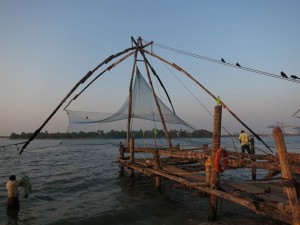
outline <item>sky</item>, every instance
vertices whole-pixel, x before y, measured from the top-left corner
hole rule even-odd
[[[222,1],[207,1],[193,0],[187,1],[167,0],[163,1],[155,0],[149,1],[125,0],[58,0],[44,1],[32,0],[22,1],[0,0],[0,136],[6,136],[12,133],[33,132],[41,125],[76,83],[88,72],[109,56],[132,46],[130,37],[140,37],[144,40],[214,59],[224,58],[227,62],[234,63],[238,62],[243,66],[278,75],[283,71],[289,76],[293,74],[300,77],[300,1],[259,0],[245,1],[234,0]],[[187,71],[216,96],[220,96],[222,101],[244,122],[257,133],[271,133],[269,126],[281,121],[289,125],[300,126],[300,119],[291,116],[300,108],[300,83],[298,83],[250,72],[171,52],[154,45],[152,50],[166,59],[179,65]],[[111,112],[117,109],[128,94],[128,83],[132,70],[132,58],[117,69],[111,71],[88,90],[81,99],[70,105],[70,109],[81,110]],[[171,98],[177,100],[175,106],[181,117],[197,127],[212,130],[212,121],[199,106],[199,101],[212,112],[215,102],[200,89],[193,84],[187,83],[189,89],[199,100],[187,100],[179,90],[179,82],[175,82],[174,73],[155,59],[150,60],[169,89]],[[49,132],[65,132],[68,127],[68,119],[66,114],[61,108],[45,128]],[[234,121],[224,112],[223,123],[233,132],[239,132],[243,127]]]

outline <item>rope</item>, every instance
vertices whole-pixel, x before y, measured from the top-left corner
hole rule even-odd
[[[27,143],[25,142],[20,142],[18,143],[17,143],[5,145],[0,146],[0,148],[4,148],[2,149],[7,150],[5,148],[7,147],[16,146],[19,151],[19,146],[17,145]]]

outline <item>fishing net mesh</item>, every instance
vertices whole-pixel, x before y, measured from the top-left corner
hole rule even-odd
[[[151,88],[137,68],[132,91],[132,105],[131,124],[130,131],[134,130],[143,132],[147,131],[151,131],[155,129],[162,129],[162,120],[152,92]],[[97,132],[99,133],[112,131],[127,131],[127,126],[129,106],[129,96],[120,108],[114,113],[93,112],[66,110],[69,118],[69,124],[68,133],[77,132]],[[162,114],[168,130],[185,130],[191,132],[195,130],[192,126],[179,117],[165,104],[161,100],[157,95],[156,97]]]

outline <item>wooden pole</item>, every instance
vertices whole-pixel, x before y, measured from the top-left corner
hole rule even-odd
[[[130,82],[129,91],[128,108],[128,113],[127,130],[127,141],[126,145],[127,147],[129,146],[130,132],[131,119],[132,109],[132,88],[134,76],[135,71],[136,67],[137,58],[139,42],[138,42],[135,53],[134,57],[134,61],[133,65],[131,78]]]
[[[120,142],[119,153],[119,162],[121,162],[121,160],[124,160],[124,147],[122,143],[123,142]],[[121,163],[120,165],[120,175],[123,175],[124,171],[124,167]]]
[[[251,138],[250,141],[250,146],[251,152],[254,156],[255,154],[255,147],[254,142],[255,144],[254,139],[255,138]],[[252,168],[252,180],[256,180],[257,176],[256,178],[256,168],[254,168],[256,167]],[[252,161],[257,161],[255,159]]]
[[[222,105],[217,105],[216,107],[215,105],[214,118],[213,136],[212,151],[212,157],[211,178],[211,188],[214,189],[218,189],[219,185],[219,174],[215,169],[214,161],[214,157],[218,148],[220,148],[221,136],[221,130],[222,110]],[[211,194],[209,198],[208,221],[214,221],[216,220],[218,201],[218,197],[215,195]]]
[[[296,225],[300,225],[300,213],[299,204],[297,196],[297,192],[295,186],[295,181],[293,178],[292,172],[289,164],[286,147],[283,135],[281,129],[277,127],[273,129],[274,138],[278,154],[281,170],[282,176],[284,183],[285,188],[289,201],[292,213],[292,224]]]
[[[155,154],[153,154],[154,168],[156,169],[160,169],[160,162],[159,158],[158,151],[159,150],[155,149]],[[155,180],[156,188],[159,189],[161,188],[161,176],[157,175],[155,175]]]
[[[158,149],[156,147],[156,137],[157,131],[155,128],[154,133],[154,152],[153,156],[154,168],[156,169],[160,169],[160,162],[159,158]],[[161,176],[157,175],[155,175],[155,180],[156,188],[159,189],[161,188]]]
[[[130,137],[129,146],[130,151],[130,155],[129,159],[131,163],[134,163],[134,138],[132,137]],[[130,172],[131,176],[135,175],[134,174],[134,170],[132,168]]]

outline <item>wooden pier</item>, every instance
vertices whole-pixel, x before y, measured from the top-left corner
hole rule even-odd
[[[249,173],[252,173],[252,180],[244,181],[239,181],[224,179],[220,179],[220,171],[216,170],[216,165],[215,157],[220,148],[220,129],[222,105],[215,106],[214,131],[212,147],[202,146],[198,148],[188,149],[181,149],[180,146],[163,148],[156,147],[152,148],[138,148],[134,146],[134,139],[130,138],[128,149],[120,143],[120,153],[119,160],[122,170],[126,167],[132,175],[137,172],[154,178],[157,190],[161,187],[161,179],[167,179],[176,182],[181,185],[197,191],[204,196],[209,198],[208,217],[209,222],[217,219],[218,199],[221,198],[241,205],[259,214],[290,224],[300,224],[300,219],[298,195],[298,182],[297,177],[300,173],[300,154],[292,153],[287,153],[284,138],[280,128],[274,128],[274,137],[276,145],[277,154],[249,154],[222,150],[225,154],[220,160],[226,163],[225,170],[234,169],[248,169]],[[264,169],[269,171],[265,179],[256,180],[256,169]],[[141,152],[150,156],[146,158],[142,158],[134,157]],[[276,178],[272,177],[276,174]]]

